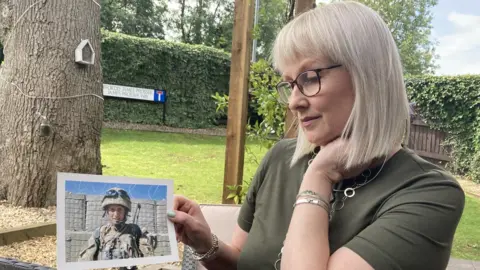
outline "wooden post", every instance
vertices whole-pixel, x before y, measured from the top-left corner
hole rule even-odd
[[[295,122],[294,124],[294,117],[291,111],[287,108],[286,116],[285,121],[285,132],[286,130],[285,137],[288,138],[292,138],[296,137],[297,133],[297,126]],[[316,1],[312,0],[296,0],[295,7],[295,16],[297,16],[306,11],[314,7]]]
[[[227,188],[230,186],[241,185],[243,176],[246,129],[248,102],[248,87],[250,66],[253,23],[254,7],[254,1],[250,0],[235,0],[235,11],[232,47],[229,96],[228,115],[226,143],[226,150],[224,180],[222,203],[227,204],[232,204],[233,200],[226,198],[231,191]]]
[[[313,0],[296,0],[295,16],[297,16],[304,12],[309,10],[313,8],[315,4],[315,1]]]

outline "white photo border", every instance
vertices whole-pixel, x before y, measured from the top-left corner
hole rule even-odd
[[[125,267],[137,265],[152,265],[179,261],[178,247],[173,222],[167,220],[167,225],[171,254],[164,256],[153,256],[149,257],[111,260],[102,260],[86,262],[66,262],[65,245],[66,234],[65,229],[65,185],[66,181],[96,182],[108,183],[131,184],[161,185],[167,187],[166,206],[167,211],[173,210],[173,180],[165,179],[135,178],[131,177],[111,176],[95,175],[57,172],[57,208],[56,212],[57,224],[57,265],[58,269],[80,270],[117,267]]]

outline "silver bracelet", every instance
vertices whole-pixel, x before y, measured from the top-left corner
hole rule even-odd
[[[317,205],[321,207],[329,214],[330,212],[330,207],[328,203],[324,200],[319,198],[300,198],[298,199],[297,199],[293,206],[294,208],[298,205],[303,204],[310,204]]]
[[[203,261],[207,260],[213,256],[218,251],[219,247],[219,242],[218,237],[214,234],[212,234],[212,247],[206,253],[202,254],[198,253],[191,248],[192,247],[186,246],[189,248],[194,259],[198,261]]]

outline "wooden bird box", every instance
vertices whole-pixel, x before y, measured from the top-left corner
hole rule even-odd
[[[95,53],[91,44],[88,39],[86,40],[82,40],[80,44],[78,46],[75,51],[75,62],[80,64],[87,65],[94,65]]]

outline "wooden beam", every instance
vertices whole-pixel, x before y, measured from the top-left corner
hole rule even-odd
[[[285,124],[285,138],[295,138],[297,135],[297,128],[298,124],[294,121],[294,116],[292,112],[288,107],[286,111]]]
[[[285,137],[288,138],[292,138],[296,137],[297,133],[297,126],[295,122],[294,121],[294,117],[291,111],[287,108],[287,111],[285,119],[285,132],[286,130]],[[296,17],[300,15],[300,14],[313,8],[315,4],[315,0],[296,0],[295,7],[295,15]]]
[[[32,225],[7,229],[5,230],[0,230],[0,246],[10,245],[17,242],[21,242],[25,241],[30,240],[35,237],[52,236],[56,235],[56,222],[46,222],[48,223],[43,223]]]
[[[313,8],[315,4],[315,1],[313,0],[296,0],[295,16],[297,16],[304,12],[309,10]]]
[[[251,53],[254,7],[254,1],[250,0],[235,0],[235,9],[231,60],[230,81],[228,115],[226,142],[226,150],[224,180],[222,203],[227,204],[232,204],[233,200],[226,198],[231,191],[227,188],[230,186],[241,185],[243,176],[246,129],[248,102],[248,97],[247,93],[248,89]]]

